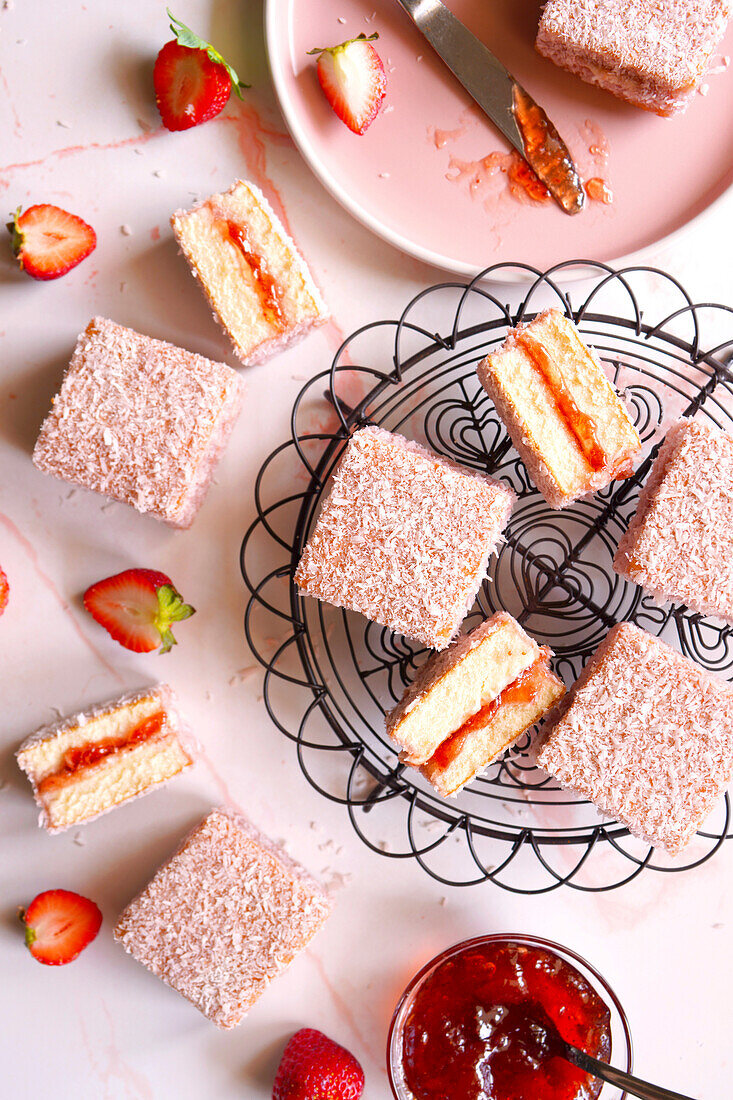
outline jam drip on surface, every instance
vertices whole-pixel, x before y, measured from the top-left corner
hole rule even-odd
[[[503,706],[515,704],[529,704],[535,702],[548,670],[549,652],[547,647],[541,647],[540,656],[497,696],[486,704],[438,747],[430,760],[441,767],[446,767],[452,760],[454,747],[457,742],[462,741],[475,729],[484,727],[492,720]]]
[[[268,269],[265,258],[253,250],[245,229],[231,220],[227,220],[227,231],[230,239],[241,254],[251,271],[264,308],[272,324],[283,329],[286,319],[283,310],[281,292],[274,278]]]
[[[591,200],[600,202],[607,206],[613,204],[613,194],[612,190],[606,181],[600,177],[592,177],[585,182],[585,189],[586,193]]]
[[[513,90],[513,114],[524,143],[524,155],[530,167],[541,176],[553,196],[567,214],[576,214],[582,209],[584,202],[584,191],[576,168],[563,141],[541,107],[515,83]]]
[[[511,943],[476,945],[442,963],[420,986],[404,1025],[402,1063],[404,1083],[416,1100],[596,1100],[603,1085],[553,1053],[552,1040],[541,1024],[548,1019],[564,1040],[604,1060],[610,1056],[610,1014],[606,1005],[575,968],[547,950]]]
[[[166,722],[166,717],[164,711],[159,711],[139,723],[129,731],[119,737],[111,737],[67,750],[57,770],[42,780],[38,787],[41,794],[63,783],[82,770],[92,767],[110,755],[120,752],[152,739],[162,732]]]

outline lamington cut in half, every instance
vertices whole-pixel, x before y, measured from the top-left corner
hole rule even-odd
[[[637,106],[662,115],[670,115],[687,109],[713,54],[723,37],[732,11],[729,0],[570,0],[547,0],[541,17],[536,42],[537,50],[559,66]]]
[[[186,735],[172,689],[165,684],[137,692],[42,728],[25,741],[16,754],[19,766],[29,777],[41,814],[41,823],[51,833],[87,822],[123,803],[146,793],[176,776],[194,763],[185,745]]]
[[[640,439],[622,402],[594,352],[586,346],[572,321],[553,308],[510,331],[501,349],[487,356],[478,366],[479,381],[489,395],[535,485],[553,508],[561,509],[587,493],[601,489],[615,479],[629,476],[641,447]]]
[[[81,335],[50,412],[43,424],[32,456],[37,469],[120,501],[176,527],[189,527],[203,500],[243,403],[243,382],[232,368],[146,336],[102,318],[94,318]]]
[[[137,960],[192,1003],[220,1028],[228,1029],[237,1026],[268,985],[305,948],[330,914],[331,902],[323,888],[298,864],[254,829],[245,818],[226,809],[215,809],[198,825],[137,898],[122,912],[114,932],[115,939]]]
[[[720,617],[733,625],[733,436],[701,422],[682,419],[669,430],[640,496],[636,512],[614,558],[614,568],[623,577],[640,585],[658,602],[680,601],[693,611]]]
[[[560,708],[560,717],[551,723],[536,762],[564,786],[594,803],[601,812],[617,819],[635,835],[675,856],[684,849],[724,792],[733,774],[733,685],[709,673],[655,637],[627,622],[613,627]]]
[[[442,795],[454,795],[471,779],[490,764],[528,728],[536,722],[564,695],[564,685],[549,671],[550,650],[537,644],[507,612],[499,612],[469,633],[461,636],[446,650],[429,657],[399,703],[386,717],[387,732],[401,748],[401,760],[418,767]]]
[[[471,472],[398,435],[369,426],[352,435],[333,476],[333,485],[298,565],[294,578],[303,592],[340,607],[351,609],[378,623],[438,650],[447,647],[473,602],[515,500],[514,492],[492,479]]]
[[[233,343],[235,352],[244,364],[258,363],[286,348],[329,319],[326,307],[302,257],[262,193],[252,184],[238,179],[229,191],[211,196],[188,211],[179,210],[171,218],[173,231],[195,277],[199,280],[217,319]]]

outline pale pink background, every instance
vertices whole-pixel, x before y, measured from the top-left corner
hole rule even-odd
[[[381,1060],[391,1007],[416,966],[452,942],[484,931],[521,930],[563,940],[593,961],[615,985],[631,1016],[639,1072],[707,1100],[727,1100],[730,1089],[730,992],[733,847],[689,876],[646,875],[621,892],[595,896],[563,891],[540,899],[522,899],[489,887],[449,892],[412,866],[371,855],[354,835],[342,809],[326,802],[303,782],[291,745],[270,725],[261,702],[261,676],[242,638],[243,590],[236,561],[241,537],[253,517],[252,480],[268,451],[287,436],[291,402],[304,380],[328,364],[343,332],[396,312],[436,274],[366,233],[318,185],[287,137],[269,87],[258,0],[187,0],[175,13],[220,44],[254,88],[215,122],[178,136],[161,130],[150,92],[150,64],[167,31],[163,7],[146,2],[26,3],[0,7],[0,197],[6,210],[41,199],[61,203],[87,217],[99,232],[99,249],[77,270],[58,283],[34,284],[17,273],[4,248],[0,252],[0,562],[11,580],[11,602],[0,623],[0,835],[0,936],[2,1093],[22,1098],[50,1095],[62,1100],[267,1100],[282,1044],[297,1026],[318,1026],[355,1051],[367,1070],[367,1100],[388,1100]],[[246,406],[207,502],[189,533],[175,533],[122,507],[39,475],[30,464],[30,448],[78,332],[96,312],[212,356],[235,362],[176,249],[167,223],[171,210],[230,183],[238,173],[254,179],[286,217],[333,309],[334,324],[273,362],[247,371]],[[223,1034],[114,945],[109,932],[117,914],[189,827],[214,803],[230,797],[326,881],[345,875],[334,916],[310,950],[268,992],[239,1031]],[[158,678],[169,679],[208,755],[179,782],[85,827],[51,838],[38,828],[29,789],[11,757],[20,740],[42,722]],[[178,632],[180,644],[168,658],[134,656],[117,647],[83,612],[78,596],[90,582],[135,563],[165,569],[199,610]],[[15,920],[15,907],[56,884],[90,894],[102,905],[105,921],[98,939],[75,964],[56,970],[39,966],[25,953]],[[733,301],[729,247],[733,210],[730,201],[690,237],[660,257],[699,300]]]

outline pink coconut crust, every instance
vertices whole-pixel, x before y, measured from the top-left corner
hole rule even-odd
[[[641,585],[659,604],[673,599],[682,602],[694,612],[717,616],[733,624],[733,436],[700,422],[682,419],[669,430],[640,496],[635,515],[620,542],[614,560],[614,568],[622,577]]]
[[[102,318],[95,318],[81,335],[52,408],[42,426],[32,457],[37,469],[126,503],[175,527],[189,527],[205,495],[240,410],[245,386],[232,368],[146,336]]]
[[[331,901],[321,886],[298,864],[256,830],[243,816],[221,807],[214,810],[188,836],[170,860],[161,867],[147,887],[123,912],[114,931],[115,939],[143,965],[186,998],[221,1029],[237,1026],[268,985],[311,940],[331,912]]]
[[[332,488],[298,565],[294,579],[304,593],[355,612],[440,651],[450,643],[471,606],[487,570],[489,555],[495,550],[516,498],[509,488],[489,478],[471,472],[402,437],[371,426],[353,434],[333,476]]]
[[[174,734],[184,755],[189,758],[189,766],[193,764],[194,740],[190,730],[180,714],[176,693],[168,684],[160,683],[153,687],[126,694],[121,697],[92,707],[83,712],[68,716],[38,729],[24,740],[15,753],[19,767],[28,777],[39,812],[38,823],[50,834],[55,834],[80,824],[86,824],[114,810],[119,806],[143,797],[152,791],[164,786],[177,777],[180,772],[166,780],[152,784],[144,790],[76,823],[55,827],[51,823],[38,790],[38,785],[33,771],[24,766],[19,756],[26,750],[67,731],[80,727],[112,710],[129,706],[151,695],[157,696],[164,713],[168,730]]]
[[[538,51],[559,66],[635,105],[662,115],[671,115],[687,108],[715,50],[724,36],[731,11],[729,0],[584,0],[547,0],[540,22],[536,42]]]
[[[708,673],[664,643],[628,622],[614,626],[546,728],[536,762],[563,785],[593,802],[602,813],[618,819],[634,835],[674,855],[682,851],[725,790],[733,773],[733,686]]]

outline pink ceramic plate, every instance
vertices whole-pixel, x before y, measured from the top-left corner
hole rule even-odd
[[[571,219],[550,202],[540,204],[511,195],[505,168],[507,145],[425,42],[395,0],[267,0],[267,42],[274,81],[287,124],[304,157],[325,186],[356,218],[400,249],[437,266],[466,276],[502,260],[522,261],[543,269],[573,256],[612,262],[633,255],[673,234],[707,209],[733,183],[733,72],[724,71],[724,56],[733,50],[732,30],[713,61],[705,95],[698,94],[686,115],[665,120],[625,104],[550,64],[533,50],[541,4],[532,0],[448,0],[449,6],[499,57],[546,109],[572,151],[584,179],[604,179],[614,195],[612,205],[588,201],[584,212]],[[380,36],[377,47],[389,75],[385,108],[364,136],[355,136],[334,116],[317,83],[314,60],[306,51],[377,30]]]

